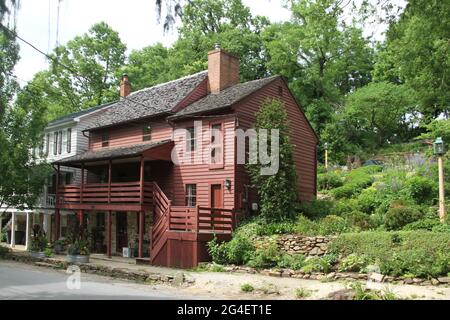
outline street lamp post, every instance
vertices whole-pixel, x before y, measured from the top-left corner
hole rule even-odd
[[[324,143],[325,157],[325,169],[328,169],[328,143]]]
[[[433,146],[433,150],[438,159],[439,184],[439,217],[442,223],[443,221],[444,223],[446,213],[445,210],[444,187],[444,183],[443,160],[443,156],[445,152],[444,142],[442,138],[438,137],[434,143]]]

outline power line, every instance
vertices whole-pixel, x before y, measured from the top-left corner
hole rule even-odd
[[[62,63],[56,58],[44,52],[28,41],[21,37],[14,31],[5,26],[1,23],[0,24],[0,28],[2,28],[8,32],[16,38],[28,45],[39,53],[55,63],[60,66],[67,70],[75,77],[79,79],[83,79],[88,82],[91,82],[91,80],[81,75],[77,74],[77,72],[71,68],[67,66]],[[125,96],[127,97],[123,97],[122,101],[124,100],[128,100],[135,103],[145,107],[148,107],[145,104],[133,99],[129,96]],[[9,74],[12,76],[22,81],[26,81],[24,80],[19,78],[15,75],[13,74]],[[46,88],[40,87],[42,90],[46,90]],[[36,86],[37,87],[34,83],[29,83],[27,84],[31,84]]]

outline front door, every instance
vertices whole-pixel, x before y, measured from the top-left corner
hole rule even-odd
[[[122,248],[124,247],[128,247],[127,223],[127,213],[121,212],[117,212],[116,215],[116,251],[122,253]]]
[[[220,184],[212,184],[211,187],[211,204],[210,202],[211,208],[222,208],[223,206],[223,198],[222,185]]]

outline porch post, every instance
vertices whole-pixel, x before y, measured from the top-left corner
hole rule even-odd
[[[84,177],[85,173],[84,164],[83,162],[81,165],[81,180],[80,197],[80,203],[83,203],[83,199],[84,183]]]
[[[15,247],[15,225],[16,215],[14,211],[12,214],[11,220],[12,218],[11,225],[11,235],[10,244],[11,248]]]
[[[108,258],[111,258],[112,246],[112,226],[111,228],[112,222],[112,211],[108,211],[107,216],[107,254]]]
[[[145,217],[145,211],[143,210],[142,209],[139,213],[139,243],[138,254],[139,258],[142,258],[143,256],[143,241],[144,235]]]
[[[140,203],[142,207],[144,204],[144,167],[145,161],[144,163],[144,158],[142,155],[140,163]]]
[[[112,173],[112,161],[110,158],[108,166],[108,203],[111,203],[111,191]]]
[[[26,250],[28,250],[29,246],[30,227],[30,213],[26,213],[26,238],[25,242]]]
[[[49,224],[50,224],[49,220],[50,216],[46,213],[44,213],[43,216],[43,227],[44,231],[47,236],[50,236],[49,231],[49,226],[50,228]]]
[[[78,214],[79,224],[82,228],[84,225],[84,210],[79,210]]]
[[[55,241],[59,239],[60,229],[60,211],[58,207],[59,201],[59,187],[60,169],[60,165],[57,165],[56,185],[56,195],[55,214],[55,237],[54,239]]]

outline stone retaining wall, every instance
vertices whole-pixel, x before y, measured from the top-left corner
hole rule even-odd
[[[310,237],[302,235],[294,235],[282,235],[275,239],[265,236],[256,238],[255,241],[257,247],[263,247],[270,243],[275,241],[277,246],[280,250],[290,254],[303,254],[307,256],[320,256],[324,255],[327,251],[328,244],[331,240],[331,237],[319,236],[312,236]]]

